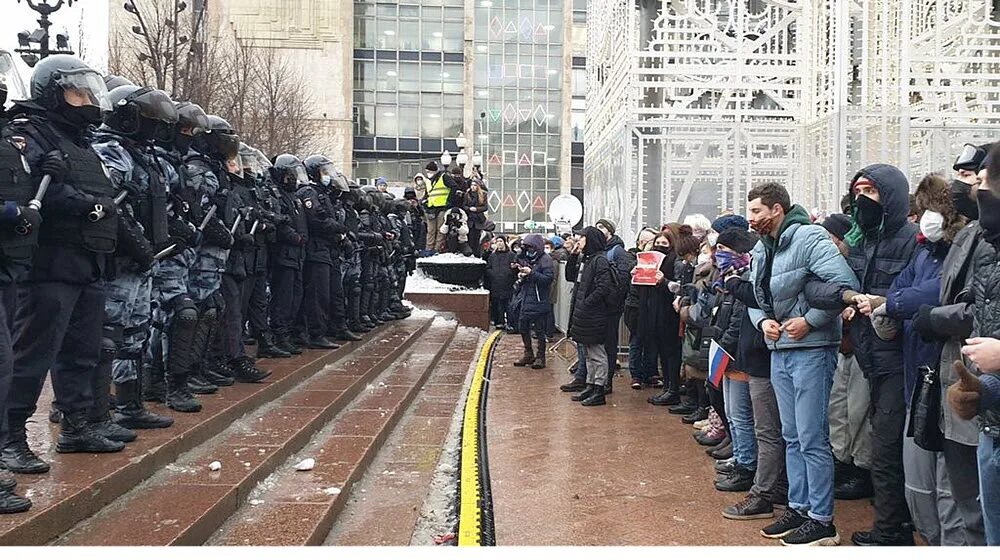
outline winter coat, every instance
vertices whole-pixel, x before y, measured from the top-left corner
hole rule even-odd
[[[979,337],[1000,338],[1000,267],[1000,252],[983,240],[980,244],[993,250],[993,257],[986,264],[975,271],[975,278],[973,283],[974,305],[972,337]],[[981,411],[979,419],[982,430],[995,438],[1000,437],[1000,409],[994,408]],[[981,372],[982,375],[1000,375],[1000,372]]]
[[[486,219],[486,212],[488,208],[488,204],[486,200],[486,192],[480,191],[482,198],[480,201],[473,191],[470,190],[465,193],[465,197],[463,205],[463,209],[467,214],[470,228],[481,229],[485,225]]]
[[[857,288],[857,280],[847,263],[822,226],[812,225],[807,212],[796,204],[785,217],[776,242],[771,236],[764,236],[753,248],[750,277],[753,281],[755,296],[759,309],[749,309],[750,318],[758,331],[766,318],[774,319],[780,323],[790,318],[803,317],[811,327],[809,333],[800,340],[793,340],[783,331],[778,341],[767,340],[766,344],[772,350],[840,346],[842,332],[842,322],[838,311],[818,309],[809,305],[804,294],[804,287],[809,280],[814,279]]]
[[[457,236],[458,243],[467,243],[469,231],[468,218],[464,210],[457,208],[452,208],[448,213],[448,217],[445,222],[439,229],[439,233],[445,235],[450,235]],[[456,225],[448,225],[453,222]]]
[[[613,305],[609,311],[616,317],[620,317],[624,309],[624,304],[631,282],[631,271],[635,264],[635,257],[626,250],[623,241],[617,235],[613,235],[606,243],[606,256],[612,265],[612,272],[616,275],[617,281],[612,284],[613,291],[612,298]]]
[[[886,297],[886,315],[891,318],[903,322],[903,338],[904,391],[907,403],[909,402],[918,377],[917,371],[920,366],[928,366],[936,370],[939,364],[942,343],[938,341],[925,342],[912,324],[912,319],[922,305],[938,306],[939,302],[941,271],[943,261],[949,247],[943,241],[936,243],[925,243],[920,245],[912,262],[897,276]]]
[[[742,274],[738,285],[733,288],[731,296],[734,300],[732,316],[719,344],[734,358],[729,369],[745,372],[752,377],[763,378],[770,378],[770,350],[750,318],[749,309],[757,305],[753,285],[750,280],[750,271],[748,270]]]
[[[675,253],[671,250],[663,259],[660,269],[664,277],[659,284],[652,286],[629,286],[636,289],[636,304],[634,325],[630,328],[637,332],[643,347],[650,349],[658,348],[662,344],[676,344],[679,336],[680,317],[673,307],[674,294],[669,290],[669,283],[674,280],[674,269]],[[627,308],[626,313],[626,323],[630,322],[633,308]]]
[[[569,336],[579,344],[588,345],[603,344],[607,337],[607,327],[612,311],[608,305],[608,300],[613,291],[613,281],[611,277],[611,269],[606,255],[600,251],[584,257],[584,265],[574,293],[572,305],[572,317]]]
[[[632,284],[630,280],[628,292],[626,296],[625,305],[625,309],[634,308],[638,308],[639,304],[639,290],[640,286]],[[629,250],[631,257],[632,266],[629,270],[630,272],[636,267],[637,261],[637,253],[639,252],[637,248],[634,248]],[[628,327],[634,331],[633,327]]]
[[[510,251],[493,251],[486,259],[487,265],[485,273],[485,278],[491,297],[497,300],[509,299],[513,293],[513,287],[517,277],[517,271],[512,269],[511,265],[516,262],[516,255]]]
[[[716,300],[711,296],[710,285],[717,279],[718,271],[714,265],[708,264],[696,266],[693,278],[693,284],[696,290],[696,301],[688,302],[680,307],[680,318],[685,323],[682,347],[682,362],[690,366],[701,376],[707,375],[708,363],[709,345],[703,344],[704,336],[715,337],[718,333],[710,329],[712,325],[712,313]]]
[[[940,300],[941,306],[930,311],[930,324],[944,344],[942,350],[939,370],[942,387],[942,407],[941,428],[946,438],[964,445],[977,446],[979,438],[979,427],[976,419],[966,420],[958,417],[947,402],[946,389],[958,380],[952,365],[954,361],[963,359],[960,350],[964,340],[971,335],[973,323],[973,300],[972,289],[977,269],[987,267],[996,254],[989,244],[981,241],[981,229],[977,222],[972,222],[958,232],[942,265]]]
[[[876,164],[862,169],[851,183],[862,177],[868,178],[878,190],[881,203],[884,209],[884,221],[881,230],[873,236],[866,236],[857,245],[849,249],[847,260],[857,279],[861,293],[885,296],[896,278],[908,265],[916,254],[918,226],[907,221],[909,210],[908,184],[904,175],[895,167],[883,164]],[[851,340],[859,366],[866,377],[876,377],[903,374],[903,338],[899,336],[887,342],[877,336],[869,318],[858,313],[850,323]]]
[[[532,319],[547,316],[551,309],[551,285],[555,278],[554,263],[549,255],[544,253],[544,243],[539,235],[529,235],[523,242],[524,247],[532,246],[536,252],[534,259],[520,258],[522,265],[531,267],[531,272],[521,280],[520,294],[522,298],[520,306],[520,315]]]

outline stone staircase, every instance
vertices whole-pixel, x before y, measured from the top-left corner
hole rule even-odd
[[[46,423],[47,410],[39,410],[30,433],[33,445],[54,466],[48,475],[18,476],[20,490],[31,497],[35,505],[27,514],[0,516],[0,545],[214,545],[323,544],[340,512],[353,500],[351,490],[378,454],[400,452],[434,468],[471,362],[476,358],[479,332],[462,328],[437,316],[416,316],[383,326],[362,341],[331,352],[309,351],[294,359],[265,362],[275,372],[264,384],[231,386],[203,399],[204,412],[192,415],[174,415],[177,423],[170,429],[145,433],[123,453],[111,455],[56,455],[52,443],[58,429]],[[295,466],[308,457],[316,464],[310,471],[297,471]],[[409,526],[413,528],[420,506],[412,507]],[[413,418],[424,423],[423,430],[413,429]],[[397,449],[382,449],[387,441],[395,442]],[[215,461],[222,465],[217,471],[209,468]],[[402,418],[409,420],[393,433]]]

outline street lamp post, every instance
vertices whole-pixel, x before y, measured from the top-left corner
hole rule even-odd
[[[75,54],[69,45],[69,36],[64,33],[58,33],[56,37],[56,50],[50,49],[49,34],[49,29],[52,23],[49,19],[50,15],[60,9],[65,4],[72,7],[74,0],[59,0],[53,5],[47,4],[48,0],[25,0],[29,8],[40,14],[38,21],[40,28],[30,33],[26,30],[18,33],[18,41],[20,48],[14,50],[21,55],[22,59],[29,67],[34,67],[37,62],[52,54]],[[31,44],[37,44],[38,48],[33,48]],[[23,0],[16,0],[19,4]]]

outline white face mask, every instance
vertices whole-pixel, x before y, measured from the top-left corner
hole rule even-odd
[[[703,265],[707,263],[711,262],[712,258],[711,254],[705,253],[700,253],[697,260],[698,265]]]
[[[923,214],[920,220],[920,230],[927,239],[932,242],[936,242],[942,239],[944,235],[943,224],[944,226],[944,219],[943,215],[937,212],[926,210]]]
[[[713,231],[707,235],[707,240],[710,246],[714,247],[716,246],[719,235],[719,234]]]

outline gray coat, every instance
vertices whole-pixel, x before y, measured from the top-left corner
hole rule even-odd
[[[758,242],[752,252],[751,276],[759,309],[747,309],[751,319],[759,331],[765,319],[774,319],[780,323],[790,318],[803,317],[811,327],[809,332],[802,340],[793,340],[784,332],[777,341],[766,341],[770,350],[782,350],[839,346],[842,338],[842,323],[838,311],[817,309],[808,305],[803,289],[808,281],[817,280],[858,289],[857,278],[824,229],[817,225],[792,224],[781,233],[772,256],[762,241]],[[773,258],[769,287],[771,292],[770,302],[762,285],[768,258]]]

